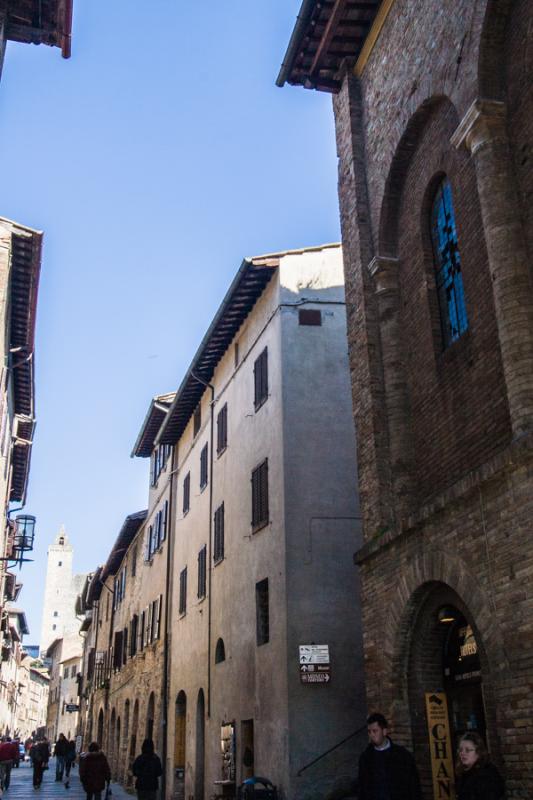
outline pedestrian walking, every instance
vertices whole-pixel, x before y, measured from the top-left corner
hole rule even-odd
[[[0,743],[0,789],[7,790],[10,784],[11,771],[15,762],[18,762],[19,757],[18,746],[12,740],[10,736],[4,736]]]
[[[54,753],[56,760],[56,771],[55,780],[60,782],[63,778],[63,774],[65,769],[65,764],[68,747],[68,741],[63,733],[60,733],[54,749]]]
[[[105,788],[109,789],[109,785],[111,778],[111,773],[108,761],[105,755],[100,749],[98,743],[93,742],[89,745],[88,752],[83,754],[80,758],[79,771],[80,780],[86,793],[87,800],[102,800],[102,793]]]
[[[145,739],[141,748],[141,754],[135,760],[132,767],[133,774],[136,778],[135,786],[138,800],[156,800],[156,797],[159,783],[158,779],[162,774],[162,765],[159,757],[154,751],[154,744],[152,739]]]
[[[43,779],[43,774],[46,769],[48,769],[48,763],[50,752],[48,741],[45,738],[37,741],[31,746],[29,754],[33,769],[33,784],[34,788],[39,788]]]
[[[65,758],[65,788],[69,789],[69,782],[71,769],[76,759],[76,745],[74,740],[71,740],[68,744],[67,750]]]
[[[369,743],[361,755],[359,762],[359,800],[422,800],[419,778],[413,756],[408,750],[401,746],[394,744],[389,735],[389,726],[385,717],[379,713],[374,713],[367,718],[367,728]]]
[[[456,767],[457,781],[456,787],[457,795],[457,800],[502,800],[505,794],[505,786],[504,781],[495,765],[491,762],[483,738],[476,732],[468,732],[460,738],[458,748],[458,762]]]

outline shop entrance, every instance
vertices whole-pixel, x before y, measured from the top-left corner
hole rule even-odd
[[[434,797],[428,720],[425,700],[429,693],[445,693],[447,702],[450,733],[450,740],[447,744],[451,758],[454,763],[459,737],[468,731],[476,731],[487,741],[487,719],[485,707],[485,691],[483,668],[482,643],[476,639],[475,625],[466,606],[451,588],[443,584],[433,583],[420,588],[419,592],[420,598],[413,625],[408,663],[408,691],[410,716],[415,754],[425,797],[430,798]]]

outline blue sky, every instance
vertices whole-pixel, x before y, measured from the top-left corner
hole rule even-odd
[[[57,49],[9,43],[0,88],[0,151],[2,155],[0,215],[46,232],[37,320],[36,385],[37,426],[26,511],[37,516],[35,562],[24,566],[21,604],[26,609],[31,632],[27,643],[38,642],[47,547],[63,522],[75,548],[75,571],[84,572],[104,561],[126,515],[147,506],[148,462],[128,457],[152,395],[176,389],[243,256],[339,240],[337,174],[331,97],[291,87],[277,88],[275,82],[301,0],[227,0],[223,3],[181,3],[176,0],[154,0],[149,4],[124,0],[74,0],[73,56],[65,62]]]

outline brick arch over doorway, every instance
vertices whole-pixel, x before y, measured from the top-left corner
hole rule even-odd
[[[409,685],[407,674],[413,674],[412,680],[421,680],[421,669],[413,661],[413,639],[424,625],[432,624],[426,620],[433,616],[441,605],[452,604],[463,614],[473,629],[480,648],[480,657],[487,710],[487,727],[493,752],[498,756],[496,735],[491,735],[496,729],[495,685],[508,665],[502,634],[493,611],[491,599],[480,586],[476,576],[461,559],[433,548],[416,556],[402,574],[402,578],[389,598],[389,612],[381,643],[384,662],[387,666],[385,673],[390,676],[390,685],[383,688],[383,696],[388,697],[387,710],[393,721],[395,732],[399,739],[411,745],[425,746],[420,731],[416,732],[413,719],[421,708],[413,710],[413,687]],[[434,653],[434,663],[439,662],[440,655]],[[429,681],[433,673],[428,669],[427,676]]]

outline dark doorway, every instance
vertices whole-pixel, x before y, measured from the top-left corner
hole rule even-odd
[[[253,719],[241,721],[241,771],[242,781],[254,775],[254,724]]]

